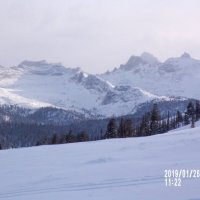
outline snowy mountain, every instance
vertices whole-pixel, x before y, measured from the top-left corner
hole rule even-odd
[[[95,75],[85,73],[78,68],[73,69],[64,67],[60,64],[51,64],[44,61],[32,62],[34,61],[25,61],[15,67],[5,68],[1,68],[0,83],[0,100],[1,104],[16,104],[22,107],[34,108],[34,109],[42,107],[55,107],[78,112],[83,113],[88,117],[93,116],[99,116],[106,117],[114,115],[118,116],[131,113],[139,104],[155,99],[164,100],[170,100],[170,98],[153,94],[137,87],[135,87],[120,85],[115,86],[109,82]],[[148,59],[150,58],[144,55]]]
[[[43,107],[54,107],[63,109],[72,112],[83,114],[88,118],[93,118],[125,115],[134,113],[138,106],[142,104],[153,100],[162,101],[170,101],[177,100],[176,96],[181,96],[191,98],[200,98],[200,93],[197,86],[200,85],[200,61],[195,59],[191,58],[189,54],[185,53],[180,57],[176,58],[170,58],[163,63],[149,53],[145,52],[140,56],[131,56],[127,63],[108,73],[97,75],[89,74],[84,72],[79,68],[67,68],[59,63],[49,63],[44,60],[40,61],[24,61],[17,66],[11,67],[0,67],[0,104],[16,105],[27,108],[36,109]]]
[[[181,186],[166,186],[164,174],[164,170],[199,170],[200,162],[199,158],[200,144],[200,126],[192,129],[187,127],[164,134],[147,137],[132,138],[103,140],[94,142],[89,142],[59,145],[52,145],[36,147],[6,150],[0,151],[0,161],[1,165],[0,176],[2,181],[0,181],[0,199],[24,200],[28,199],[41,200],[63,200],[67,199],[76,200],[82,199],[83,200],[108,200],[112,199],[117,200],[129,200],[138,199],[147,200],[151,199],[158,200],[165,200],[172,199],[181,200],[185,199],[190,200],[195,200],[199,199],[199,194],[200,178],[181,178]]]
[[[200,92],[198,87],[200,84],[200,61],[192,58],[188,53],[184,53],[182,56],[175,58],[169,58],[163,63],[158,61],[155,57],[148,53],[144,53],[140,56],[131,56],[127,63],[112,71],[104,74],[100,75],[101,78],[110,82],[115,85],[129,85],[133,87],[139,87],[149,92],[157,95],[176,96],[182,96],[200,99]]]

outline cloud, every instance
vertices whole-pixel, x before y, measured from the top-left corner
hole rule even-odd
[[[139,54],[144,51],[148,51],[154,54],[163,60],[170,56],[177,56],[186,50],[196,57],[200,57],[199,49],[200,33],[199,21],[200,17],[200,13],[198,9],[200,6],[200,1],[196,0],[162,0],[142,0],[138,1],[134,0],[59,0],[51,0],[1,0],[0,5],[0,24],[1,28],[0,41],[0,65],[15,65],[25,59],[36,60],[46,59],[51,62],[60,62],[69,67],[74,67],[78,66],[89,72],[97,73],[111,69],[126,61],[131,54]]]

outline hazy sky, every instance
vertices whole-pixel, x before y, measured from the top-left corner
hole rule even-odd
[[[150,52],[161,60],[165,60],[167,57],[178,56],[185,51],[189,52],[193,57],[200,58],[200,0],[0,0],[0,65],[9,66],[18,64],[24,60],[40,60],[45,59],[50,62],[60,62],[69,67],[80,67],[87,72],[96,73],[112,69],[127,61],[131,55],[139,55],[145,51]]]

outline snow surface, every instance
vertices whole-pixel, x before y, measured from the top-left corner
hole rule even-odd
[[[21,107],[28,108],[35,108],[48,107],[52,107],[53,105],[49,103],[42,102],[32,99],[26,98],[15,93],[19,92],[21,91],[10,89],[0,88],[0,100],[1,104],[5,104],[14,105],[16,104]]]
[[[200,123],[198,127],[193,129],[186,127],[182,130],[173,131],[165,134],[148,137],[120,139],[114,139],[92,142],[47,146],[5,150],[0,151],[0,199],[11,200],[60,200],[64,199],[77,200],[131,200],[135,199],[150,200],[167,200],[171,199],[182,200],[195,200],[200,199],[200,179],[182,179],[182,187],[166,187],[164,180],[164,169],[199,169],[200,163],[199,157],[200,147]]]

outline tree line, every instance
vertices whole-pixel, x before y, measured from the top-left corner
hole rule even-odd
[[[85,131],[82,131],[78,133],[74,133],[71,129],[67,131],[67,127],[31,124],[11,124],[7,123],[1,124],[0,129],[0,149],[21,147],[26,146],[33,146],[53,144],[60,144],[69,143],[90,141],[114,138],[139,137],[165,133],[169,131],[185,125],[189,125],[190,123],[191,128],[195,128],[195,122],[200,120],[200,102],[196,101],[194,104],[192,101],[187,104],[184,114],[177,110],[176,115],[171,115],[170,112],[162,116],[162,113],[159,109],[158,105],[155,103],[150,111],[144,113],[139,122],[135,122],[131,119],[123,117],[120,119],[113,117],[109,119],[107,124],[106,131],[99,130],[99,134],[90,134]],[[32,134],[28,138],[28,132],[33,132],[36,134]],[[16,132],[20,133],[19,134],[17,139]],[[37,138],[33,135],[37,135],[38,140]],[[2,134],[4,136],[2,139]]]
[[[45,139],[37,143],[37,145],[48,144],[58,144],[78,142],[90,141],[114,138],[138,137],[144,136],[148,136],[165,133],[169,131],[177,128],[182,126],[191,124],[191,128],[195,128],[195,122],[200,119],[200,102],[197,100],[195,105],[191,102],[188,103],[186,110],[183,114],[178,110],[175,116],[170,116],[170,113],[168,112],[167,118],[162,118],[161,113],[159,109],[157,104],[154,104],[152,110],[149,112],[144,113],[140,122],[139,125],[135,126],[131,119],[121,118],[119,124],[116,118],[112,117],[108,122],[107,126],[106,133],[100,132],[99,134],[94,136],[87,133],[87,132],[82,131],[80,134],[74,135],[71,130],[67,135],[58,135],[54,134],[51,139]]]
[[[149,112],[144,113],[140,122],[139,125],[135,126],[131,120],[132,119],[127,119],[121,118],[120,122],[118,123],[117,123],[115,118],[111,118],[108,123],[107,128],[107,130],[104,138],[115,138],[134,137],[147,136],[164,133],[182,126],[191,124],[191,128],[195,128],[195,122],[199,120],[200,118],[200,102],[196,101],[195,105],[191,102],[188,103],[186,110],[184,113],[177,111],[176,115],[172,116],[171,117],[169,111],[167,117],[168,118],[163,118],[157,104],[154,104],[152,110]]]

